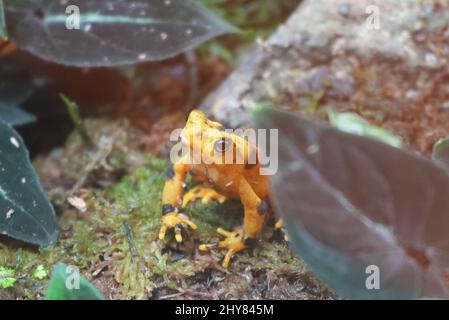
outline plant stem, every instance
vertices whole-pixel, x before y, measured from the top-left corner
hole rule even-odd
[[[81,138],[88,147],[91,148],[95,149],[97,147],[96,146],[93,141],[89,135],[82,119],[79,112],[79,108],[76,102],[72,101],[63,94],[59,94],[66,107],[68,111],[70,117],[75,127],[75,129],[80,136]]]

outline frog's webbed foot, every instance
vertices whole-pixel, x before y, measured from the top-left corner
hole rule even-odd
[[[237,228],[233,231],[227,231],[218,227],[217,231],[219,234],[225,237],[225,239],[217,243],[213,244],[203,244],[198,247],[202,251],[208,251],[215,248],[223,248],[228,250],[223,260],[222,265],[225,269],[228,267],[233,256],[238,252],[244,250],[249,246],[245,243],[245,239],[242,228]]]
[[[194,231],[198,227],[191,220],[188,216],[182,213],[172,212],[171,213],[165,214],[162,218],[162,225],[159,232],[159,240],[163,240],[165,236],[167,230],[173,228],[175,233],[175,238],[177,242],[182,242],[181,227],[190,226]]]
[[[219,194],[218,192],[211,188],[207,187],[203,185],[198,185],[191,189],[184,195],[183,200],[182,206],[184,207],[191,202],[201,198],[201,202],[204,204],[208,203],[211,200],[215,200],[219,202],[219,203],[223,203],[226,199],[227,198],[223,195]]]
[[[281,230],[284,236],[284,240],[287,241],[289,240],[289,237],[287,232],[284,227],[284,223],[282,219],[279,219],[275,224],[275,229],[277,230]]]

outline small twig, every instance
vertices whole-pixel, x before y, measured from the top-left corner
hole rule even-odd
[[[127,234],[127,239],[132,260],[133,259],[139,256],[133,242],[132,231],[130,226],[128,222],[126,221],[124,221],[123,226],[125,230],[126,236]]]
[[[159,297],[159,300],[164,300],[180,296],[185,294],[187,292],[180,292],[172,294],[171,294]]]
[[[197,291],[193,289],[187,288],[183,287],[185,288],[178,288],[178,292],[188,294],[194,296],[199,296],[208,299],[214,299],[214,297],[213,295],[209,293],[205,293],[198,291]]]
[[[72,196],[77,190],[83,186],[87,178],[92,171],[100,164],[104,162],[107,157],[108,157],[112,150],[119,133],[117,132],[110,137],[102,136],[99,142],[99,147],[96,148],[97,152],[92,156],[92,160],[85,168],[81,174],[79,178],[68,193],[67,197]]]
[[[197,57],[194,51],[190,50],[184,53],[188,64],[189,70],[189,94],[187,107],[189,110],[195,107],[194,105],[198,94],[199,81],[198,78],[198,64]]]
[[[84,123],[81,117],[79,112],[79,108],[76,102],[72,101],[63,94],[61,92],[60,97],[64,103],[68,111],[70,117],[75,127],[75,129],[80,136],[83,141],[89,148],[96,149],[96,146],[91,138],[88,133]]]

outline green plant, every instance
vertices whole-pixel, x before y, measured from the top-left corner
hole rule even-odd
[[[61,99],[64,103],[66,107],[70,117],[75,127],[75,129],[78,133],[82,139],[84,143],[85,143],[91,148],[95,148],[95,145],[93,141],[89,135],[80,115],[78,105],[73,101],[68,98],[64,95],[60,94]]]
[[[48,273],[44,266],[42,265],[38,265],[34,271],[32,275],[34,279],[38,280],[42,280],[46,278],[48,274]]]
[[[445,168],[447,171],[449,168],[449,138],[447,137],[441,139],[435,143],[432,154],[432,158],[439,164]]]
[[[232,26],[195,1],[190,0],[144,1],[129,0],[123,1],[106,0],[73,1],[69,4],[47,0],[33,0],[9,1],[4,3],[0,0],[0,37],[11,40],[20,48],[40,58],[54,63],[79,67],[113,67],[168,58],[194,47],[218,35],[237,31]],[[57,221],[52,207],[44,193],[34,170],[29,161],[27,150],[21,138],[10,126],[17,126],[33,122],[36,118],[21,107],[36,89],[32,76],[25,70],[12,68],[7,64],[1,64],[0,69],[0,131],[2,139],[0,143],[0,233],[31,243],[43,246],[55,244],[58,236]],[[94,144],[84,129],[75,103],[62,96],[72,119],[78,131],[89,145]]]
[[[53,269],[51,279],[49,283],[45,297],[46,300],[103,300],[104,298],[102,294],[89,282],[83,277],[79,275],[78,270],[70,267],[62,263],[58,263]]]
[[[8,37],[6,28],[6,24],[4,12],[4,7],[3,0],[0,0],[0,37],[7,39]]]
[[[34,122],[36,120],[35,116],[15,106],[11,106],[4,104],[0,103],[0,118],[4,121],[12,126],[19,126]]]
[[[34,86],[30,77],[9,65],[7,64],[0,64],[0,118],[12,126],[19,126],[34,122],[36,120],[35,116],[20,108],[20,105],[28,99],[32,94],[34,90]]]
[[[13,269],[9,268],[0,267],[0,288],[2,288],[4,289],[12,287],[16,283],[17,279],[15,273]]]
[[[225,61],[228,65],[232,67],[236,65],[237,52],[244,46],[252,43],[258,38],[266,38],[286,19],[288,15],[302,0],[260,0],[256,1],[246,0],[200,0],[203,4],[234,25],[241,30],[240,37],[231,39],[227,38],[221,39],[217,39],[210,43],[200,47],[199,53],[203,56],[215,56]]]
[[[52,245],[56,243],[58,236],[58,226],[56,217],[53,209],[40,185],[39,180],[30,162],[27,150],[21,138],[14,129],[0,119],[0,233],[31,243],[43,246]]]
[[[213,14],[197,2],[192,0],[124,1],[105,0],[73,1],[69,4],[61,3],[55,4],[53,0],[25,0],[23,1],[11,1],[5,4],[6,24],[9,38],[20,47],[45,60],[62,64],[84,67],[113,66],[138,63],[139,62],[165,59],[192,48],[220,34],[237,31],[233,27]]]
[[[400,138],[395,136],[386,130],[382,128],[372,125],[367,121],[358,115],[353,113],[346,112],[342,113],[339,113],[329,109],[328,111],[328,115],[330,123],[339,129],[339,130],[354,134],[373,138],[398,148],[402,147],[402,142]]]
[[[449,236],[447,232],[449,225],[449,176],[443,167],[420,155],[365,137],[347,133],[309,119],[297,113],[264,108],[259,108],[255,114],[257,128],[279,129],[279,171],[271,180],[272,199],[275,210],[285,221],[291,241],[298,254],[318,276],[347,298],[415,299],[423,296],[447,298],[449,294],[446,275],[448,263],[445,257],[449,249]],[[367,282],[372,271],[377,268],[379,275],[379,287],[370,291]]]

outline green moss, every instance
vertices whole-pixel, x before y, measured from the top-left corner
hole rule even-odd
[[[62,237],[56,247],[37,250],[25,249],[18,245],[0,246],[0,265],[15,270],[18,280],[14,288],[13,295],[17,298],[43,298],[49,277],[39,280],[32,276],[37,267],[50,271],[55,263],[62,262],[71,265],[76,265],[87,279],[92,281],[99,277],[113,278],[119,285],[119,293],[116,297],[124,299],[140,299],[151,297],[156,290],[175,290],[186,285],[186,280],[198,273],[211,268],[211,259],[201,258],[197,248],[200,243],[219,241],[216,231],[217,226],[230,229],[241,224],[242,216],[242,207],[238,201],[230,201],[224,204],[211,203],[206,205],[196,202],[189,206],[186,211],[198,226],[197,230],[184,232],[184,241],[180,245],[173,240],[173,234],[168,232],[165,241],[160,241],[157,237],[161,222],[161,198],[163,186],[170,163],[149,155],[147,165],[132,172],[110,188],[105,190],[88,190],[82,195],[88,206],[87,213],[80,213],[72,209],[66,210],[60,219]],[[257,270],[263,269],[282,270],[301,267],[301,263],[293,257],[289,249],[283,244],[271,240],[273,230],[268,226],[263,233],[261,245],[254,250],[239,254],[233,263],[232,269],[237,272],[243,271],[250,265]],[[201,254],[215,258],[214,268],[221,270],[220,263],[225,251]]]

